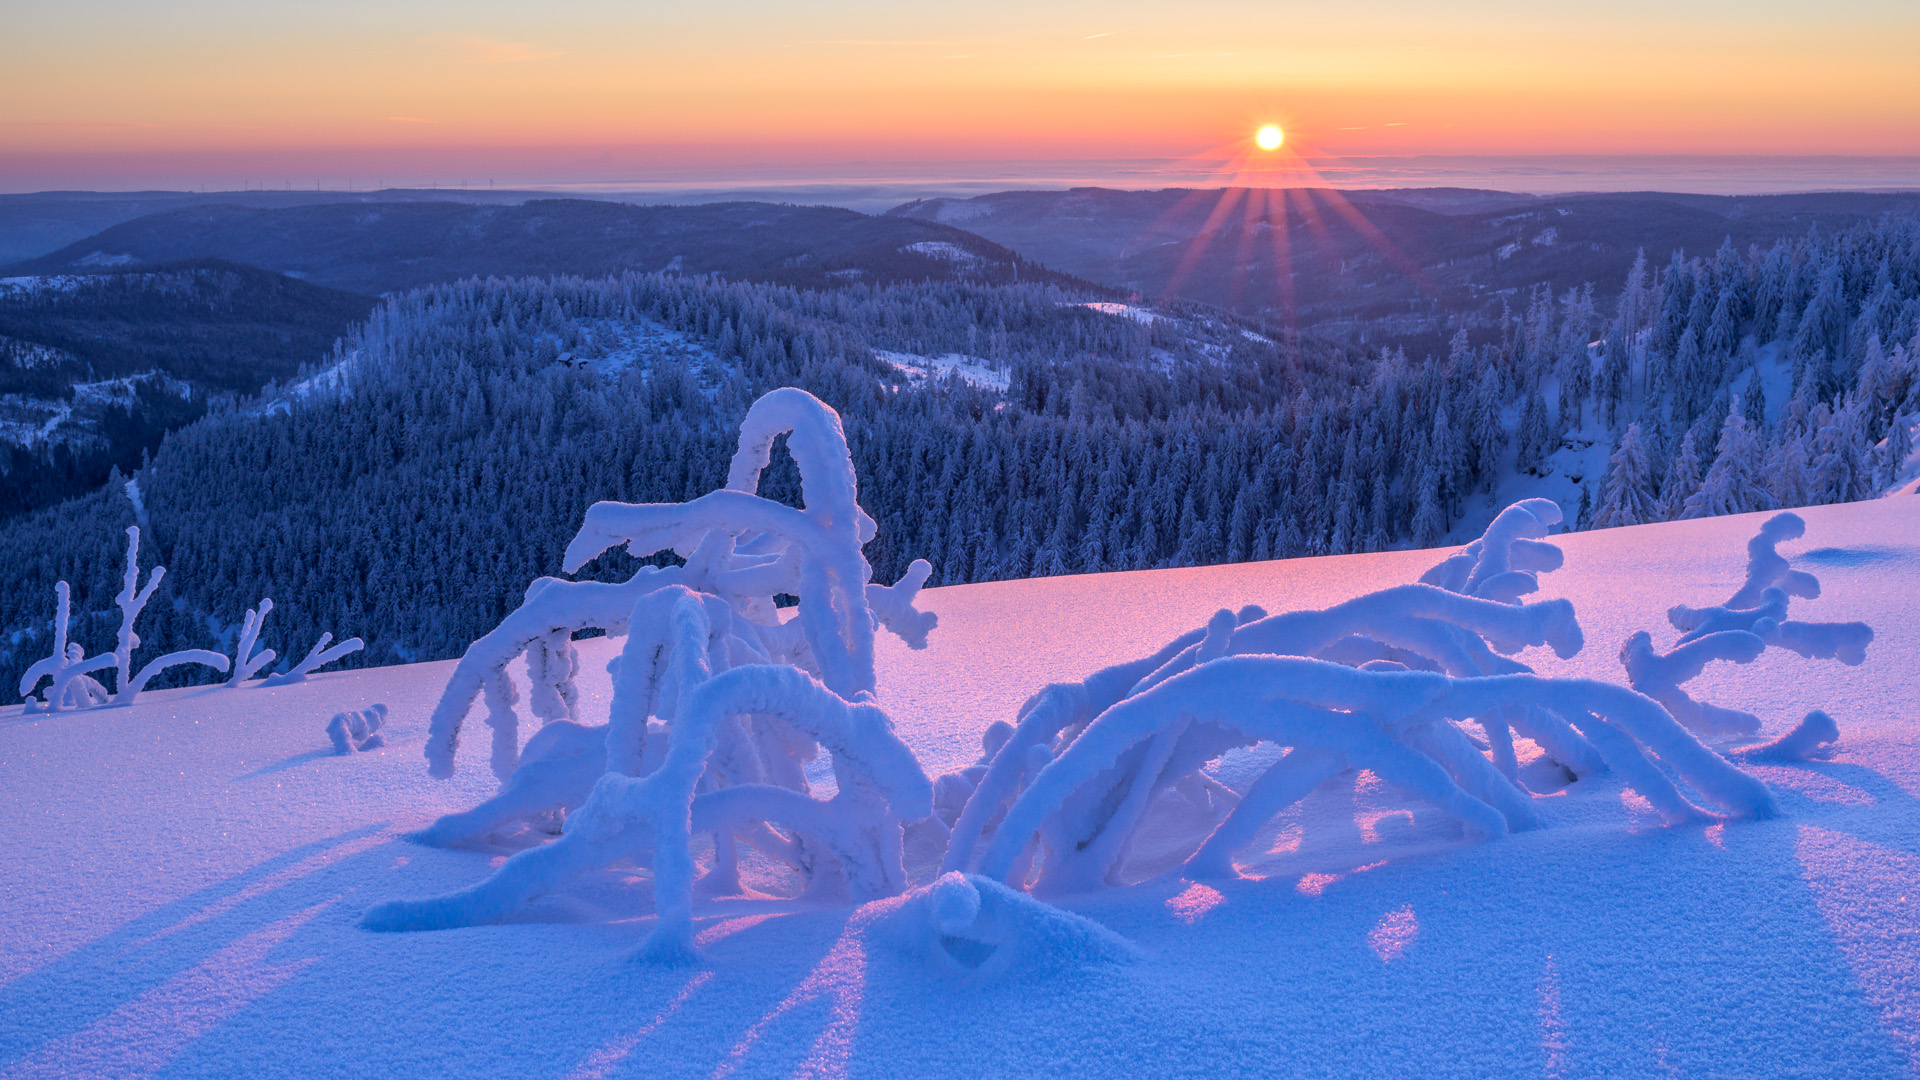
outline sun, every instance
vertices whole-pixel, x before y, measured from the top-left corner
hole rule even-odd
[[[1269,124],[1260,128],[1256,134],[1255,141],[1260,148],[1271,151],[1280,147],[1284,140],[1284,135],[1280,126]]]

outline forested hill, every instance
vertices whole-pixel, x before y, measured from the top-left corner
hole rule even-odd
[[[1899,471],[1920,405],[1920,224],[1901,219],[1832,236],[1634,266],[1611,313],[1584,290],[1536,290],[1533,301],[1482,343],[1461,336],[1432,359],[1276,341],[1209,308],[1127,307],[1052,285],[945,282],[812,290],[661,275],[461,283],[390,299],[321,371],[178,431],[137,479],[149,536],[143,559],[167,564],[169,609],[141,628],[151,648],[207,647],[265,595],[277,602],[264,644],[295,655],[323,631],[369,640],[356,664],[454,656],[516,604],[529,580],[559,570],[561,551],[593,500],[683,501],[722,485],[740,415],[760,392],[790,384],[816,393],[844,415],[866,507],[880,526],[869,553],[879,579],[893,580],[915,556],[933,562],[935,584],[1433,545],[1492,488],[1541,474],[1586,441],[1612,451],[1613,464],[1567,512],[1578,524],[1627,522],[1867,497]],[[123,528],[137,513],[126,493],[110,488],[0,526],[0,626],[11,632],[1,682],[42,654],[55,580],[74,583],[78,638],[93,652],[109,646]],[[798,478],[777,463],[762,490],[793,500]],[[615,578],[631,571],[627,555],[607,554],[586,572]]]
[[[55,274],[101,264],[144,264],[213,257],[273,270],[335,288],[372,296],[471,277],[573,275],[594,277],[630,271],[705,274],[806,287],[927,280],[1030,281],[1063,280],[990,241],[939,223],[870,216],[830,207],[743,202],[692,206],[636,206],[580,199],[540,199],[517,205],[479,205],[451,202],[337,203],[287,207],[199,206],[142,216],[15,267],[11,273]]]
[[[135,270],[110,270],[46,278],[0,279],[0,518],[98,487],[114,467],[130,471],[172,430],[204,414],[211,396],[252,394],[325,355],[336,340],[365,319],[375,302],[358,295],[327,289],[245,266],[204,260]]]

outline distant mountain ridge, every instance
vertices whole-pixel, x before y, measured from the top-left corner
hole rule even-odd
[[[118,224],[151,214],[202,206],[221,205],[265,209],[326,203],[409,202],[437,201],[494,204],[511,204],[552,196],[538,191],[483,188],[407,188],[343,192],[286,188],[204,192],[156,190],[118,192],[61,190],[0,195],[0,266],[42,256]]]
[[[512,206],[449,202],[381,203],[341,202],[274,208],[203,206],[163,212],[128,221],[13,268],[12,273],[55,274],[102,264],[139,265],[213,257],[271,270],[337,289],[375,296],[469,277],[600,276],[627,271],[675,271],[806,287],[848,283],[962,279],[991,282],[1054,277],[1002,246],[949,225],[903,217],[874,217],[843,209],[746,202],[685,206],[639,206],[580,199],[539,199]]]
[[[1729,239],[1738,251],[1818,230],[1832,232],[1920,209],[1920,193],[1826,193],[1762,196],[1712,196],[1649,192],[1541,197],[1466,189],[1168,189],[1141,192],[1082,187],[1067,191],[1016,191],[909,202],[888,215],[963,227],[1058,271],[1153,298],[1200,301],[1281,326],[1291,324],[1349,344],[1406,344],[1410,351],[1437,351],[1456,330],[1485,330],[1499,324],[1503,299],[1515,310],[1528,304],[1523,291],[1544,284],[1558,293],[1592,283],[1604,297],[1616,293],[1639,250],[1662,262],[1674,250],[1705,256]]]

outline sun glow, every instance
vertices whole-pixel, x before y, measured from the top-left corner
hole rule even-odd
[[[1285,139],[1281,127],[1270,124],[1260,128],[1256,134],[1255,141],[1260,148],[1271,151],[1280,147]]]

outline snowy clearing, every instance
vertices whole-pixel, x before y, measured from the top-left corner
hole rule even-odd
[[[1472,843],[1448,817],[1360,772],[1337,778],[1270,823],[1240,858],[1240,881],[1160,879],[1058,903],[1109,932],[1037,920],[1018,894],[934,889],[852,910],[766,894],[696,902],[700,967],[657,967],[629,958],[654,925],[643,872],[620,868],[585,877],[540,901],[516,924],[413,934],[371,934],[356,924],[374,903],[459,890],[489,875],[510,850],[421,848],[398,835],[494,794],[485,767],[429,780],[420,753],[454,662],[316,675],[294,686],[152,692],[126,710],[30,717],[0,709],[0,784],[7,792],[9,849],[0,867],[0,1076],[771,1076],[1033,1075],[1568,1076],[1911,1076],[1920,1065],[1920,698],[1911,677],[1920,656],[1920,499],[1802,509],[1807,533],[1780,550],[1822,580],[1819,599],[1794,601],[1795,618],[1871,622],[1879,634],[1858,669],[1770,649],[1751,664],[1710,666],[1688,692],[1759,716],[1768,739],[1822,708],[1841,729],[1831,761],[1748,766],[1771,786],[1781,814],[1773,820],[1661,827],[1651,806],[1612,776],[1590,776],[1535,802],[1542,828]],[[1421,576],[1435,552],[1394,553],[962,586],[919,594],[940,623],[919,653],[882,634],[876,648],[879,699],[930,776],[974,762],[983,731],[1042,685],[1142,655],[1222,609],[1255,602],[1275,613],[1324,607]],[[1718,604],[1745,578],[1746,544],[1766,515],[1745,515],[1554,537],[1567,556],[1533,599],[1572,599],[1589,644],[1568,661],[1536,647],[1521,657],[1541,673],[1625,682],[1615,650],[1642,628],[1670,648],[1669,606]],[[912,905],[927,905],[936,923],[975,908],[1033,936],[1025,951],[1058,961],[985,976],[929,964],[906,926]],[[581,712],[605,715],[619,638],[579,641]],[[336,757],[325,730],[331,716],[386,704],[385,746]],[[936,869],[908,851],[912,885],[929,884]],[[1232,786],[1242,763],[1229,756],[1215,775]]]
[[[1010,384],[1008,372],[993,369],[986,359],[959,353],[949,353],[938,356],[923,356],[918,354],[880,350],[874,350],[875,357],[916,381],[939,377],[951,374],[978,388],[1004,393]]]
[[[905,245],[902,250],[930,257],[962,267],[968,267],[979,264],[984,261],[981,257],[957,245],[947,241],[921,241]]]
[[[1104,314],[1131,319],[1146,325],[1150,325],[1167,317],[1157,313],[1137,306],[1112,302],[1087,302],[1078,305]]]

